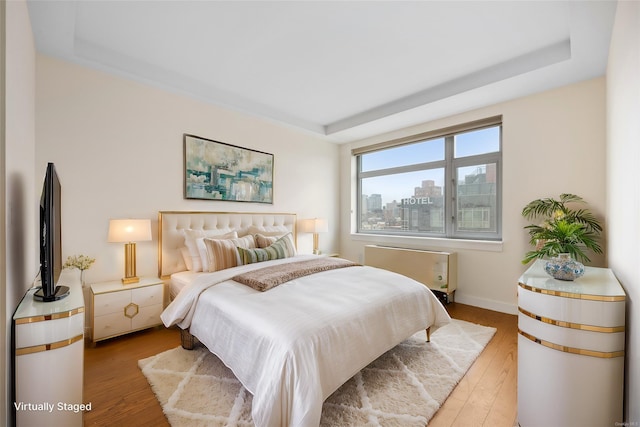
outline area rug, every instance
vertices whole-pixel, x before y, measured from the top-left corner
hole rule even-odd
[[[425,426],[445,400],[493,336],[496,329],[458,320],[454,321],[432,333],[430,344],[426,342],[424,331],[419,332],[383,355],[349,380],[326,400],[323,407],[321,426],[343,426],[347,427],[374,426],[397,427]],[[190,352],[178,347],[139,361],[139,366],[149,382],[172,427],[211,426],[252,427],[251,411],[252,397],[222,362],[205,348],[200,346]]]

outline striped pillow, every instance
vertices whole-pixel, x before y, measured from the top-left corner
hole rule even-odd
[[[297,254],[297,250],[294,243],[293,234],[289,232],[282,235],[275,236],[271,236],[260,234],[254,234],[257,249],[258,248],[267,248],[278,240],[281,239],[286,239],[287,251],[289,252],[289,256],[293,256]]]
[[[200,255],[201,260],[202,264],[202,271],[206,272],[210,270],[209,258],[208,253],[206,246],[204,242],[204,238],[199,238],[195,240],[196,246]],[[238,238],[238,234],[234,231],[229,233],[221,235],[207,236],[207,238],[219,240],[220,239],[234,239]]]
[[[287,251],[289,257],[297,255],[297,251],[293,236],[294,235],[290,232],[278,239],[283,241]]]
[[[228,233],[233,233],[233,229],[225,228],[223,229],[182,229],[181,232],[185,240],[185,245],[187,248],[191,258],[188,262],[185,258],[185,263],[188,269],[196,272],[203,271],[208,271],[203,265],[203,261],[202,254],[198,245],[198,241],[204,238],[214,237],[219,238],[237,237],[237,235],[231,236]]]
[[[207,254],[209,265],[209,272],[218,271],[240,265],[237,248],[255,248],[255,241],[253,236],[244,236],[244,237],[233,239],[219,239],[205,238],[204,240],[207,250]]]
[[[295,248],[292,250],[292,244],[291,239],[287,236],[283,236],[268,247],[264,248],[256,248],[250,249],[238,247],[237,249],[241,264],[243,265],[272,260],[286,258],[295,255]]]

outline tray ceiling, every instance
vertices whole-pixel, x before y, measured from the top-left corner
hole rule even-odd
[[[38,52],[129,78],[311,132],[338,143],[353,140],[603,75],[605,71],[616,2],[612,1],[326,1],[251,2],[232,1],[27,1]]]

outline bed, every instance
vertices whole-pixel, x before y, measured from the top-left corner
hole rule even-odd
[[[231,369],[239,380],[253,396],[252,417],[257,427],[276,427],[283,426],[315,427],[319,424],[323,401],[351,377],[382,354],[418,331],[437,328],[451,320],[442,305],[424,285],[401,275],[372,267],[358,265],[346,260],[298,254],[296,248],[296,215],[291,214],[183,212],[159,212],[159,275],[170,282],[173,299],[161,315],[166,326],[177,325],[194,336]],[[207,235],[201,261],[209,265],[199,273],[188,255],[199,252],[185,250],[189,235]],[[235,263],[231,259],[218,265],[219,246],[227,246],[237,245]],[[253,248],[243,246],[252,239],[264,241]]]

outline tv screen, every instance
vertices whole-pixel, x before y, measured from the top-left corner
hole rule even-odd
[[[40,265],[41,287],[34,295],[34,299],[45,302],[55,301],[66,297],[69,293],[69,287],[57,285],[62,270],[61,229],[61,185],[54,164],[48,163],[40,201]]]

